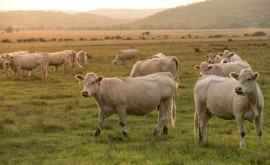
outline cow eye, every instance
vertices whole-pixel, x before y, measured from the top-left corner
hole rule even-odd
[[[251,81],[251,78],[246,79],[249,81]]]
[[[94,80],[92,83],[91,81],[91,84],[95,84]]]

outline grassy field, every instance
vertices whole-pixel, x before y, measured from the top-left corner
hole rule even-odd
[[[194,39],[174,39],[173,36],[167,40],[156,39],[152,40],[112,41],[93,41],[14,43],[0,43],[0,53],[22,50],[54,52],[66,49],[85,50],[89,56],[87,68],[83,69],[77,67],[73,73],[62,73],[61,68],[55,73],[51,67],[46,81],[32,76],[28,79],[25,75],[22,80],[0,77],[0,164],[235,164],[270,164],[270,131],[270,114],[269,110],[270,104],[270,51],[269,28],[265,37],[236,37],[231,42],[227,41],[233,33],[242,36],[244,29],[222,31],[227,37],[215,39],[210,39],[206,36],[222,33],[214,31],[207,31],[207,34],[195,31],[189,32],[184,30],[183,34],[196,33],[202,38]],[[83,87],[74,77],[77,73],[84,75],[89,72],[94,72],[98,75],[102,75],[106,77],[128,77],[132,67],[131,61],[124,65],[113,66],[112,61],[119,50],[135,48],[140,50],[140,59],[145,59],[149,56],[161,52],[167,55],[175,56],[179,59],[180,65],[179,77],[182,79],[176,95],[177,111],[175,127],[169,126],[168,135],[158,135],[153,143],[151,139],[151,134],[156,127],[158,115],[157,110],[146,116],[127,116],[127,130],[129,137],[123,137],[117,114],[105,120],[101,134],[97,139],[93,136],[97,127],[98,109],[94,98],[84,98],[79,95]],[[252,66],[252,70],[261,73],[258,81],[265,99],[265,104],[263,120],[263,134],[265,146],[260,146],[255,131],[254,123],[244,122],[247,129],[246,140],[246,149],[239,150],[240,138],[235,120],[227,121],[213,117],[208,124],[209,145],[198,144],[195,140],[193,132],[193,117],[194,113],[193,86],[198,78],[198,72],[192,67],[206,60],[203,55],[210,52],[217,53],[225,49],[233,50]],[[48,38],[57,37],[62,33],[78,38],[83,36],[72,31],[66,32],[59,31],[58,33],[47,32]],[[102,31],[83,32],[98,35],[102,38],[108,35],[119,35],[118,32]],[[32,32],[26,31],[24,37],[46,37],[46,30],[38,35],[36,31]],[[122,31],[122,35],[138,37],[142,32]],[[18,39],[18,34],[25,32],[21,31],[2,38]],[[175,33],[170,31],[151,32],[151,34],[160,35]]]

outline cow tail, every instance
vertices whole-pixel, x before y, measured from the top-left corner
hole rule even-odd
[[[171,123],[173,127],[175,125],[176,111],[176,103],[175,102],[176,90],[175,93],[172,99],[172,103],[171,114]]]
[[[43,70],[44,75],[44,79],[46,79],[48,73],[48,69],[49,63],[46,53],[43,53],[43,55],[45,59],[45,64]]]
[[[179,85],[180,84],[180,80],[178,76],[179,68],[179,62],[177,58],[175,56],[173,59],[174,63],[175,61],[176,66],[175,71],[176,71],[175,76],[175,80],[178,84]]]
[[[82,61],[84,60],[82,56],[82,52],[79,52],[78,57],[78,59],[76,60],[79,67],[82,68],[83,68],[82,62],[83,63]]]
[[[197,112],[195,112],[194,117],[194,132],[195,138],[197,136],[199,123],[198,122],[198,117]]]

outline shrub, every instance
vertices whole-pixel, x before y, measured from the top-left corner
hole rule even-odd
[[[247,33],[245,33],[244,36],[247,37],[250,35]]]
[[[127,37],[126,40],[132,40],[132,38],[131,37]]]
[[[194,48],[194,51],[196,52],[200,52],[202,51],[198,48]]]
[[[220,34],[216,34],[214,35],[210,35],[209,38],[220,38],[224,37]]]
[[[5,43],[12,43],[12,41],[8,39],[3,39],[2,42]]]
[[[234,40],[232,40],[232,39],[228,39],[229,42]]]
[[[23,42],[23,40],[21,39],[17,39],[17,42]]]
[[[53,38],[49,41],[56,41],[58,39],[55,38]]]
[[[103,38],[106,40],[109,40],[110,38],[111,37],[107,36]]]
[[[74,41],[74,39],[70,38],[66,38],[62,40],[66,41]]]
[[[39,38],[40,43],[41,42],[43,42],[47,41],[47,40],[43,38]]]
[[[94,41],[99,40],[96,38],[92,38],[89,40]]]
[[[250,35],[252,36],[265,36],[266,33],[262,32],[264,31],[259,31],[258,32],[254,32],[254,33]]]
[[[7,27],[5,30],[6,33],[12,33],[13,31],[13,27]]]
[[[34,42],[39,40],[34,38],[30,38],[26,40],[28,41],[26,42]]]

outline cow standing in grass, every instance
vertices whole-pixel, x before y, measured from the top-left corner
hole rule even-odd
[[[122,134],[127,137],[126,124],[126,118],[127,114],[136,115],[140,116],[148,114],[158,106],[159,106],[159,115],[158,124],[153,134],[154,136],[158,133],[162,126],[164,126],[163,130],[163,134],[167,134],[168,130],[168,125],[171,117],[171,121],[174,126],[176,113],[175,98],[176,88],[176,84],[171,73],[167,72],[161,72],[146,76],[135,78],[118,78],[114,77],[110,78],[97,77],[94,73],[89,73],[84,77],[80,75],[76,75],[76,79],[83,81],[84,87],[80,94],[84,97],[88,97],[93,96],[97,102],[99,109],[98,129],[96,131],[95,136],[99,136],[101,131],[104,120],[114,114],[118,114],[120,120],[120,124],[123,128]],[[172,111],[171,115],[169,108],[171,107]]]
[[[129,50],[123,50],[119,51],[117,55],[113,61],[112,61],[114,65],[118,65],[116,64],[120,61],[122,61],[122,65],[125,65],[125,60],[130,60],[134,59],[134,65],[137,61],[138,59],[139,61],[139,50],[137,49],[133,49]]]
[[[229,75],[233,78],[221,77],[213,75],[202,76],[196,83],[194,87],[195,112],[194,117],[194,127],[195,135],[197,135],[197,131],[199,128],[199,139],[205,143],[209,142],[208,141],[207,130],[207,124],[209,120],[212,116],[216,116],[223,119],[230,120],[235,119],[238,127],[241,139],[240,144],[240,148],[245,148],[245,143],[244,139],[246,132],[244,125],[244,120],[247,120],[253,123],[255,121],[256,132],[258,136],[260,144],[264,144],[262,133],[262,119],[264,103],[264,99],[262,93],[258,84],[257,85],[257,80],[260,74],[256,72],[254,74],[251,70],[243,69],[240,74],[233,72]]]

